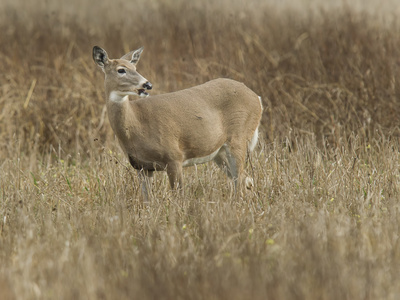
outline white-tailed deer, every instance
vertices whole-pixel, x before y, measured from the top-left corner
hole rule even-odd
[[[93,49],[93,58],[96,64],[101,67],[105,74],[105,86],[108,115],[112,128],[117,137],[133,168],[137,169],[142,177],[142,191],[146,202],[149,197],[153,172],[162,170],[167,172],[170,184],[173,189],[183,187],[182,172],[183,167],[204,163],[213,160],[234,180],[236,187],[242,173],[247,152],[254,150],[258,137],[258,128],[262,114],[261,98],[243,84],[229,79],[216,79],[200,85],[180,91],[148,97],[146,90],[152,89],[151,83],[135,70],[143,48],[131,52],[118,59],[109,59],[105,50],[96,46]],[[128,95],[138,95],[147,98],[129,101]]]

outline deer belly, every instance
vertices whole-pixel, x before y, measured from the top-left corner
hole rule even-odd
[[[140,161],[134,157],[130,155],[128,155],[128,158],[131,165],[134,169],[139,170],[155,171],[157,169],[155,168],[156,164],[155,163],[143,162]]]
[[[218,149],[209,155],[202,157],[197,157],[185,160],[182,165],[183,167],[192,166],[198,164],[202,164],[210,161],[214,159],[217,155],[221,148],[218,148]]]

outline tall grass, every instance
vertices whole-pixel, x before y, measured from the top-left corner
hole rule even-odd
[[[318,13],[312,11],[305,16],[289,9],[276,15],[273,7],[255,1],[248,5],[204,2],[203,4],[140,2],[136,5],[120,1],[113,5],[102,2],[96,5],[83,1],[82,8],[73,10],[70,5],[57,4],[37,7],[30,3],[23,11],[3,8],[0,50],[2,54],[1,97],[2,114],[1,137],[6,145],[18,140],[23,150],[32,148],[36,144],[42,151],[62,143],[63,150],[83,153],[94,149],[93,139],[98,138],[102,141],[113,139],[102,112],[104,105],[102,73],[94,67],[90,54],[92,46],[98,44],[106,48],[113,58],[141,45],[146,47],[138,70],[154,83],[154,94],[167,92],[198,84],[216,77],[230,77],[244,82],[264,98],[266,109],[263,124],[268,141],[287,136],[290,131],[303,132],[315,132],[319,140],[325,138],[336,143],[341,131],[358,133],[368,138],[373,137],[375,130],[398,135],[399,117],[399,89],[396,80],[398,76],[399,38],[396,32],[399,27],[394,17],[388,25],[368,13],[354,12],[350,9],[323,10]]]
[[[3,1],[0,5],[0,230],[0,299],[380,299],[397,299],[400,293],[399,203],[400,190],[399,117],[399,26],[393,1],[381,11],[373,11],[377,4],[373,1],[352,7],[305,0],[292,7],[289,1],[282,5],[259,1],[201,1],[197,2],[147,1],[72,1],[68,3],[36,0],[28,3],[21,1]],[[113,58],[143,45],[145,49],[138,67],[140,72],[154,84],[153,95],[202,83],[212,78],[229,77],[243,82],[263,98],[265,108],[261,128],[261,141],[245,171],[254,178],[254,188],[236,197],[232,196],[230,183],[212,163],[184,170],[185,195],[177,195],[169,190],[166,176],[160,172],[155,175],[154,199],[148,207],[142,207],[138,177],[120,152],[108,122],[103,91],[103,75],[92,62],[91,50],[94,45],[103,46]]]

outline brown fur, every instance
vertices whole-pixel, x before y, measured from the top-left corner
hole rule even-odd
[[[114,101],[108,98],[107,102],[108,114],[111,125],[120,142],[121,146],[135,168],[145,170],[147,175],[151,177],[154,170],[167,170],[171,187],[182,186],[182,164],[189,159],[205,157],[220,149],[214,160],[220,165],[228,168],[227,172],[236,182],[242,171],[248,145],[260,123],[262,109],[260,101],[257,95],[242,83],[228,79],[215,79],[204,84],[176,92],[149,97],[133,101],[124,100]],[[133,81],[132,86],[126,89],[133,91],[139,89],[138,82],[143,82],[141,75],[136,72],[135,65],[125,60],[110,60],[103,69],[106,74],[106,92],[108,97],[113,91],[124,92],[126,88],[124,84],[122,89],[114,70],[119,66],[131,68],[132,74],[137,73],[140,78]]]

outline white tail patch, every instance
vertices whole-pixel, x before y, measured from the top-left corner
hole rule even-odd
[[[248,146],[249,151],[252,152],[256,146],[257,145],[259,132],[258,127],[257,127]],[[261,111],[263,110],[262,99],[259,95],[258,97],[260,102],[261,110]]]
[[[263,109],[262,98],[259,96],[258,97],[260,102],[261,108],[262,111]]]
[[[252,152],[256,146],[258,141],[258,136],[259,134],[258,127],[257,127],[250,142],[249,141],[249,145],[248,148],[250,152]]]

